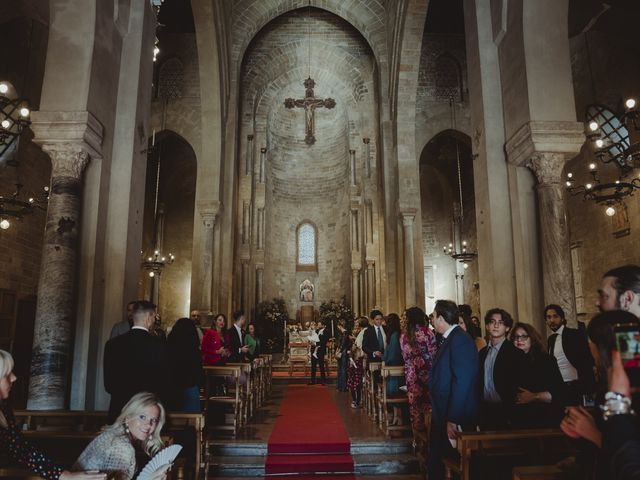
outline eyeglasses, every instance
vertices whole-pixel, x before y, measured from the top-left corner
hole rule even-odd
[[[526,334],[522,334],[524,335],[514,335],[514,337],[513,337],[515,341],[526,340],[530,338],[530,336]]]

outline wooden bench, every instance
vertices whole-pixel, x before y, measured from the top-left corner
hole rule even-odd
[[[560,480],[564,472],[561,469],[554,465],[545,465],[543,466],[525,466],[513,468],[512,475],[512,480]]]
[[[240,383],[241,371],[241,366],[234,366],[226,365],[224,366],[204,366],[205,378],[205,386],[204,390],[205,404],[205,409],[208,418],[212,408],[216,405],[230,406],[233,411],[233,416],[231,425],[227,425],[224,421],[222,425],[215,425],[207,424],[207,430],[217,430],[230,431],[234,439],[240,427],[241,417],[241,387]],[[229,390],[225,393],[217,392],[212,387],[215,384],[229,386]]]
[[[388,407],[400,407],[408,405],[408,397],[406,393],[400,390],[396,395],[389,396],[387,393],[387,385],[390,380],[394,378],[399,379],[405,379],[404,366],[387,366],[383,364],[380,369],[382,380],[380,388],[377,397],[378,401],[379,421],[380,427],[387,437],[391,436],[391,432],[397,431],[404,432],[412,430],[410,424],[404,425],[389,425]]]
[[[377,392],[376,389],[380,387],[381,382],[376,382],[376,377],[380,372],[382,364],[381,362],[369,362],[366,367],[363,382],[363,390],[362,394],[365,404],[366,411],[370,418],[375,422],[379,420],[379,414],[376,399]]]
[[[39,411],[19,410],[14,412],[17,424],[21,429],[23,436],[28,440],[49,453],[59,464],[71,466],[89,443],[99,434],[103,426],[107,425],[107,412],[101,411]],[[163,439],[170,442],[172,437],[180,431],[193,429],[195,454],[193,458],[179,464],[179,468],[173,471],[178,478],[185,478],[185,469],[193,471],[193,478],[197,479],[207,464],[204,446],[204,417],[202,413],[169,412],[163,431]],[[11,467],[0,469],[0,477],[12,477],[29,478],[33,476],[28,470]]]
[[[253,414],[253,404],[254,388],[255,370],[252,363],[235,363],[229,362],[226,366],[235,366],[240,367],[241,371],[240,378],[244,380],[239,382],[240,392],[241,411],[240,424],[239,426],[242,427],[246,425]]]
[[[470,480],[470,466],[472,453],[477,452],[481,454],[508,453],[512,455],[519,452],[524,453],[533,443],[540,451],[544,450],[544,444],[552,439],[561,439],[566,438],[560,429],[531,429],[529,430],[515,430],[472,432],[457,432],[456,436],[457,444],[457,455],[453,457],[445,457],[443,461],[445,466],[446,478],[450,479],[453,473],[458,473],[460,480]]]

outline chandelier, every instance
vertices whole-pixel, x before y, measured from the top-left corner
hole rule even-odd
[[[566,186],[568,191],[571,195],[582,195],[584,200],[590,200],[606,206],[605,212],[609,217],[616,214],[615,206],[634,194],[635,190],[640,188],[640,178],[629,178],[635,168],[640,167],[640,142],[631,143],[630,131],[640,132],[639,117],[636,99],[629,98],[625,101],[623,113],[618,117],[613,112],[594,104],[587,110],[586,129],[586,137],[589,142],[596,160],[588,164],[590,178],[583,184],[577,184],[573,172],[567,172]],[[604,165],[611,164],[616,167],[616,175],[605,180],[601,176],[600,169],[596,161]]]
[[[453,227],[453,238],[451,243],[443,247],[443,251],[453,259],[462,263],[464,268],[467,269],[469,263],[477,257],[477,253],[473,251],[468,251],[468,246],[466,241],[461,239],[461,233],[464,217],[461,164],[460,155],[460,149],[458,139],[454,136],[456,151],[456,160],[459,203],[459,209],[454,204]],[[449,97],[449,101],[452,119],[452,128],[455,132],[456,127],[454,101],[453,97]]]
[[[10,88],[7,83],[2,82],[0,85],[0,160],[12,149],[17,149],[17,140],[26,126],[30,125],[29,117],[30,113],[27,101],[22,98],[18,98],[12,99],[8,96]],[[17,161],[6,162],[13,166],[17,165]]]
[[[46,205],[48,201],[49,187],[44,187],[43,192],[40,196],[34,197],[22,197],[22,191],[23,185],[17,182],[15,191],[8,196],[0,195],[0,229],[5,230],[9,229],[11,225],[9,218],[14,218],[21,219],[25,215],[33,213],[35,209],[46,210]]]
[[[161,274],[162,270],[165,266],[173,263],[176,257],[171,253],[168,254],[168,256],[163,256],[159,250],[154,250],[153,255],[146,258],[142,263],[142,268],[148,271],[148,275],[152,278],[156,276]]]

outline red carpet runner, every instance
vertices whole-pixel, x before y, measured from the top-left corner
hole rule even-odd
[[[350,442],[342,420],[331,395],[330,387],[298,385],[290,385],[285,393],[280,412],[268,442],[268,453],[265,464],[265,472],[271,479],[273,475],[298,474],[305,476],[294,477],[298,480],[314,478],[314,474],[322,474],[322,478],[327,480],[334,478],[325,474],[349,474],[335,477],[344,480],[354,478],[352,474],[354,467],[350,451]]]

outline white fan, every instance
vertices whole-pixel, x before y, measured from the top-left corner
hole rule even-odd
[[[146,465],[137,477],[138,480],[150,480],[155,478],[159,478],[163,474],[169,469],[182,449],[181,445],[174,444],[158,452]]]

